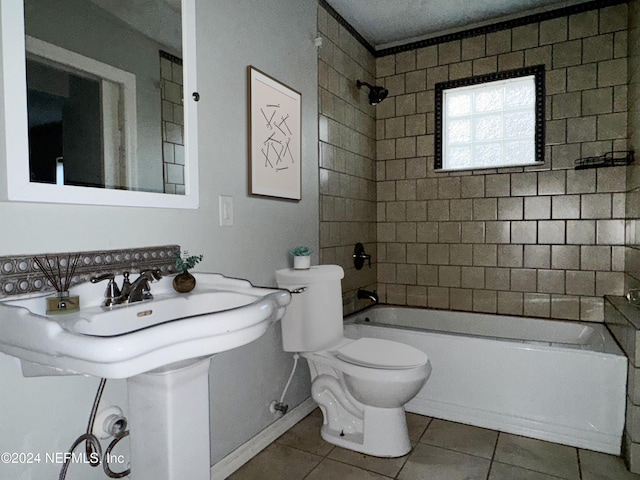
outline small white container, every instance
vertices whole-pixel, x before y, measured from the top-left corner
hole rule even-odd
[[[294,261],[294,269],[309,269],[311,265],[311,257],[309,256],[295,256],[293,257]]]

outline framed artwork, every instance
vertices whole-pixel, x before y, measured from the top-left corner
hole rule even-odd
[[[297,200],[301,200],[301,94],[255,68],[248,66],[249,113],[249,188],[250,194]]]

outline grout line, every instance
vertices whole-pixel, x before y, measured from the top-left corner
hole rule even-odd
[[[503,432],[497,431],[496,439],[495,441],[491,459],[490,462],[489,470],[487,473],[487,480],[490,478],[491,472],[493,468],[498,442],[502,433]]]

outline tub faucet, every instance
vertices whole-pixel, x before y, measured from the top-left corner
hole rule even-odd
[[[357,294],[357,298],[360,299],[368,299],[375,303],[378,303],[378,296],[375,290],[373,292],[366,290],[362,289],[358,289]]]

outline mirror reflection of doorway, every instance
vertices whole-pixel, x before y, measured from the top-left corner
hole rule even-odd
[[[127,149],[123,143],[127,137],[122,133],[126,130],[126,106],[122,105],[122,88],[120,84],[99,76],[94,76],[87,72],[79,73],[76,69],[31,55],[27,62],[27,92],[31,181],[35,182],[106,188],[124,188],[127,184],[127,172],[124,159]]]

